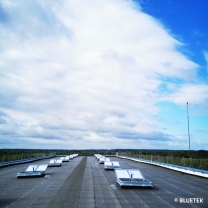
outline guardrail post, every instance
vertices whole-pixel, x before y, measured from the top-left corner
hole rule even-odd
[[[200,168],[202,172],[202,167],[201,160],[200,158]]]
[[[192,168],[192,158],[190,158],[190,168]]]

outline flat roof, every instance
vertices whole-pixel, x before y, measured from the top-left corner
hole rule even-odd
[[[153,188],[144,188],[138,187],[122,188],[117,184],[114,170],[105,170],[104,165],[99,163],[94,156],[86,157],[79,156],[68,163],[63,163],[61,167],[46,168],[45,176],[40,178],[36,177],[20,179],[16,178],[17,173],[22,171],[29,165],[37,164],[37,160],[28,164],[22,164],[0,168],[0,207],[8,207],[13,208],[20,207],[41,208],[48,207],[52,208],[69,207],[81,207],[86,208],[95,207],[99,208],[114,207],[128,208],[133,207],[183,207],[185,206],[208,207],[208,200],[207,196],[208,186],[208,179],[200,177],[185,174],[160,167],[148,164],[141,163],[114,157],[110,159],[118,161],[122,168],[129,169],[139,169],[146,180],[150,180],[153,184]],[[203,199],[203,203],[192,203],[190,204],[180,203],[180,199],[189,199],[191,198]],[[49,163],[50,159],[39,160],[38,164],[44,164]]]

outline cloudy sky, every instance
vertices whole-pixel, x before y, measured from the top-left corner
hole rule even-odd
[[[189,113],[191,149],[208,149],[208,30],[207,23],[208,15],[207,11],[208,4],[207,0],[168,0],[153,1],[143,0],[68,0],[38,0],[34,1],[22,0],[0,0],[0,148],[50,148],[79,149],[100,148],[179,149],[188,149],[187,110],[187,101]]]

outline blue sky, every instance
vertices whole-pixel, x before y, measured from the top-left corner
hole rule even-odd
[[[208,28],[206,24],[208,17],[206,10],[208,4],[206,0],[176,0],[172,1],[162,0],[155,1],[141,0],[100,0],[52,1],[0,0],[0,127],[0,148],[49,148],[79,149],[100,148],[179,149],[188,149],[187,114],[187,101],[189,105],[189,111],[191,150],[208,149]]]
[[[208,28],[205,21],[208,17],[206,10],[208,3],[206,0],[197,1],[195,0],[190,0],[192,1],[186,0],[181,1],[179,0],[163,0],[155,1],[143,0],[141,1],[134,1],[136,2],[140,2],[142,7],[143,11],[158,19],[163,24],[164,24],[166,28],[170,30],[173,35],[179,40],[182,41],[185,46],[182,50],[183,54],[184,53],[196,62],[201,64],[202,70],[200,75],[204,76],[204,69],[206,71],[207,63],[203,56],[203,50],[207,51],[208,40],[207,37],[208,32]]]

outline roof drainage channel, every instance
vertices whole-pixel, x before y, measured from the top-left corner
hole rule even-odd
[[[83,157],[83,158],[77,166],[69,176],[66,180],[62,187],[60,189],[58,193],[56,194],[47,207],[48,208],[70,207],[72,207],[76,206],[79,200],[80,192],[85,169],[87,160],[87,157]]]

